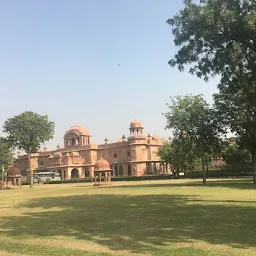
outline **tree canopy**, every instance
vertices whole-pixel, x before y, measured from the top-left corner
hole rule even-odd
[[[12,163],[13,159],[13,155],[10,144],[9,143],[6,138],[0,137],[0,173],[2,173],[1,175],[3,175],[2,170],[3,172],[3,167],[6,170]]]
[[[28,158],[30,173],[30,184],[32,188],[33,182],[33,172],[30,166],[30,157],[31,153],[37,152],[40,145],[46,141],[48,141],[53,138],[55,126],[53,122],[48,120],[48,116],[46,115],[43,116],[33,112],[27,111],[26,112],[8,119],[4,124],[4,132],[7,133],[7,138],[13,147],[18,149],[23,150],[28,154]]]
[[[191,0],[184,0],[185,6],[174,18],[168,19],[167,23],[172,26],[172,31],[175,38],[175,45],[179,47],[177,54],[168,62],[172,66],[178,66],[179,70],[184,70],[185,64],[190,66],[189,72],[207,80],[211,77],[218,75],[221,76],[221,81],[224,82],[230,81],[235,77],[242,75],[246,75],[247,79],[251,79],[255,82],[256,58],[256,5],[254,0],[201,0],[199,4]]]
[[[186,147],[182,149],[183,152],[187,152],[187,156],[192,155],[196,158],[200,158],[202,163],[203,175],[204,173],[203,180],[204,184],[206,183],[205,168],[209,160],[216,152],[220,147],[220,140],[218,128],[216,124],[214,116],[214,112],[210,109],[208,104],[202,97],[201,95],[187,95],[183,96],[177,96],[171,99],[171,104],[168,104],[168,112],[164,114],[166,118],[167,122],[166,129],[172,129],[174,134],[174,138],[180,141],[182,137],[187,140]]]
[[[256,0],[201,0],[199,4],[191,0],[184,0],[185,7],[179,13],[167,21],[172,27],[175,45],[178,47],[178,51],[175,55],[169,62],[172,67],[177,66],[181,72],[188,66],[190,73],[207,80],[212,77],[217,76],[221,78],[218,84],[219,93],[214,96],[216,109],[218,114],[218,124],[224,128],[229,129],[236,134],[241,144],[251,151],[254,168],[254,181],[256,184],[256,78]]]

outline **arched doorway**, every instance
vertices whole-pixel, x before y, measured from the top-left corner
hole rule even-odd
[[[89,177],[90,176],[89,169],[88,167],[85,167],[85,177]]]
[[[121,164],[119,167],[119,176],[124,176],[123,173],[123,166]]]
[[[132,176],[132,169],[130,163],[128,166],[128,176]]]
[[[78,169],[74,168],[71,172],[71,178],[79,178],[79,173]]]

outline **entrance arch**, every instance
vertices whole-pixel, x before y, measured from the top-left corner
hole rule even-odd
[[[118,166],[116,164],[114,168],[115,170],[115,176],[118,177],[119,175],[118,170]]]
[[[79,173],[78,169],[74,168],[71,172],[71,178],[79,178]]]
[[[121,164],[119,167],[119,176],[124,176],[123,173],[123,166]]]
[[[90,176],[89,169],[88,167],[85,167],[85,177],[89,177]]]
[[[130,163],[128,166],[128,176],[132,176],[132,169]]]

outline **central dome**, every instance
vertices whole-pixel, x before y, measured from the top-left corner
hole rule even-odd
[[[90,134],[88,130],[84,127],[81,125],[76,125],[74,126],[73,126],[67,130],[65,136],[71,133],[74,133],[78,135],[89,136],[90,136]]]
[[[110,170],[110,166],[108,161],[106,160],[101,156],[101,157],[95,164],[95,170]]]

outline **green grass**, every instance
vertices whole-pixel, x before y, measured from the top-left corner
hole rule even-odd
[[[0,191],[1,202],[0,207],[0,255],[45,255],[59,256],[132,255],[187,256],[256,255],[256,186],[252,184],[250,180],[209,180],[207,187],[203,187],[200,181],[192,180],[166,180],[158,181],[118,182],[108,187],[93,187],[91,183],[35,186],[34,190],[27,187],[18,190]]]

